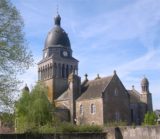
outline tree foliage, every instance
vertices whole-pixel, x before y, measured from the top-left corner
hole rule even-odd
[[[7,113],[5,112],[0,114],[1,126],[6,127],[8,127],[13,128],[14,124],[14,118],[15,118],[13,113]]]
[[[52,123],[53,109],[54,111],[53,106],[49,101],[46,94],[47,93],[47,89],[46,88],[43,84],[39,83],[33,88],[33,89],[30,94],[29,92],[24,90],[22,94],[22,97],[17,101],[16,106],[16,124],[17,132],[25,132],[30,131],[34,129],[37,129],[48,124]]]
[[[148,112],[145,114],[144,123],[146,125],[155,125],[157,121],[157,117],[155,113],[153,112]]]
[[[7,105],[11,104],[12,100],[12,92],[14,92],[18,90],[17,85],[19,82],[17,79],[17,75],[18,73],[22,73],[26,68],[27,70],[31,64],[32,66],[33,61],[31,52],[28,50],[26,41],[24,37],[24,33],[23,30],[24,24],[21,16],[17,9],[11,4],[9,0],[0,0],[0,100],[1,106],[3,105]]]

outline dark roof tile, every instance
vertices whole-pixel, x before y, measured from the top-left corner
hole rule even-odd
[[[134,89],[130,90],[127,90],[130,96],[130,102],[132,103],[136,103],[140,102],[140,93]]]
[[[82,89],[82,94],[77,100],[89,99],[101,97],[102,95],[102,93],[106,87],[107,87],[113,76],[107,76],[109,77],[99,78],[101,79],[92,80],[87,82],[83,85],[81,91]]]

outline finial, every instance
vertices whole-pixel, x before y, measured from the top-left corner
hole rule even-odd
[[[57,1],[56,10],[58,16],[59,14],[59,0],[55,0]]]
[[[85,76],[85,80],[88,80],[88,76],[86,72]]]
[[[57,0],[57,5],[56,10],[57,14],[55,18],[54,17],[55,22],[55,26],[56,25],[60,26],[61,22],[60,24],[61,21],[61,18],[59,14],[59,5]]]
[[[116,70],[113,71],[114,75],[116,74]]]
[[[25,91],[29,92],[29,89],[26,83],[25,86],[23,89]]]
[[[133,84],[132,86],[132,90],[136,89],[135,88]]]
[[[55,22],[55,25],[60,26],[61,22],[61,18],[59,14],[56,14],[58,15],[54,18]]]
[[[97,76],[95,79],[95,80],[100,79],[100,77],[98,73]]]
[[[57,4],[57,10],[56,8],[57,12],[57,15],[59,15],[59,4]]]

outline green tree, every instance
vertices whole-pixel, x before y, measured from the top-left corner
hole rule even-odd
[[[7,113],[5,112],[0,114],[1,125],[3,126],[10,127],[10,128],[14,127],[14,118],[15,118],[13,113]]]
[[[33,61],[31,52],[28,50],[26,41],[25,39],[23,30],[24,24],[19,12],[18,11],[11,3],[9,0],[0,0],[0,105],[3,106],[9,106],[9,104],[12,104],[13,92],[16,92],[18,88],[18,83],[20,83],[17,79],[17,74],[21,73],[32,65]]]
[[[16,124],[17,132],[25,132],[33,130],[33,129],[37,129],[37,130],[41,127],[52,123],[53,119],[52,120],[53,116],[54,108],[52,104],[49,101],[47,97],[47,89],[42,83],[38,83],[32,90],[30,93],[24,90],[22,94],[22,97],[17,101],[16,106]]]
[[[156,123],[157,117],[155,113],[153,112],[148,112],[145,114],[144,123],[146,125],[155,125]]]

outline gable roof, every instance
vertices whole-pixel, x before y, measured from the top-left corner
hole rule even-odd
[[[83,86],[82,84],[81,91],[82,95],[76,100],[80,101],[78,100],[89,99],[98,98],[102,96],[102,93],[106,87],[107,87],[114,75],[112,76],[110,76],[94,80],[93,80],[86,82]]]
[[[129,94],[130,98],[130,103],[136,103],[140,102],[140,93],[134,89],[130,90],[127,90]]]

